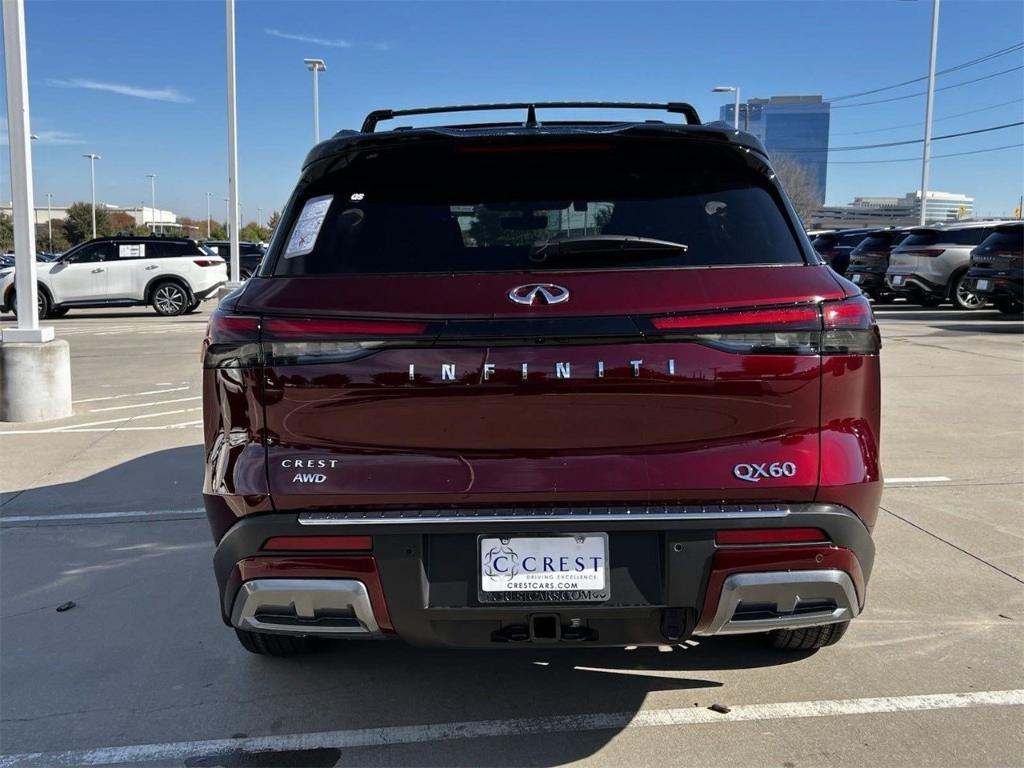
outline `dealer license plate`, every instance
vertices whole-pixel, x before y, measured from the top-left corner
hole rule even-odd
[[[856,272],[853,276],[852,281],[856,284],[858,284],[862,282],[863,275]]]
[[[891,281],[892,286],[896,287],[902,285],[904,281],[904,276],[894,276]]]
[[[990,289],[990,281],[986,279],[980,279],[976,281],[976,286],[975,290],[979,290],[982,291]]]
[[[483,602],[591,602],[606,601],[609,597],[608,539],[606,532],[565,535],[525,537],[479,536],[479,599]]]

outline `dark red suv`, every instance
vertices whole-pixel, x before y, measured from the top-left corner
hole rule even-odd
[[[204,347],[205,501],[214,537],[223,617],[250,651],[279,655],[305,650],[311,638],[399,637],[421,646],[502,647],[536,644],[629,645],[674,643],[693,635],[765,633],[776,648],[811,649],[834,643],[863,608],[874,551],[871,536],[883,483],[879,463],[879,335],[867,300],[815,254],[759,142],[748,134],[701,122],[688,104],[537,103],[375,112],[359,132],[344,131],[312,149],[259,271],[213,313]],[[374,131],[378,122],[410,115],[522,108],[526,120]],[[554,107],[661,110],[685,116],[685,125],[659,121],[538,121],[536,112]]]

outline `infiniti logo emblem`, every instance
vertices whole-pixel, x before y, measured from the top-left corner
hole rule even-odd
[[[566,302],[570,295],[568,288],[553,284],[527,284],[511,289],[508,294],[509,301],[519,304],[531,306],[539,299],[541,304],[551,305]]]

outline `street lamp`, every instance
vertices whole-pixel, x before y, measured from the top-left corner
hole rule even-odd
[[[146,177],[150,179],[151,185],[151,200],[152,222],[153,226],[152,231],[154,235],[156,232],[156,216],[155,193],[155,184],[156,174],[147,174]]]
[[[50,253],[53,253],[52,228],[52,193],[46,193],[48,218],[47,220],[48,226],[48,238],[49,244],[48,248]]]
[[[740,86],[717,86],[712,89],[712,92],[718,93],[733,92],[735,96],[734,101],[734,130],[739,130]]]
[[[322,71],[326,71],[326,66],[323,59],[308,58],[303,60],[307,68],[312,72],[313,78],[313,117],[314,143],[319,143],[320,139],[319,124],[319,106],[318,83],[318,73]]]
[[[95,187],[95,161],[101,159],[100,155],[92,153],[88,153],[81,156],[90,160],[91,178],[91,194],[92,216],[92,237],[94,240],[97,236],[96,225],[96,210]]]
[[[211,192],[206,192],[205,194],[207,206],[207,240],[209,240],[211,236]]]
[[[256,218],[257,230],[262,229],[262,223],[261,225],[262,217],[262,208],[257,207],[257,220]]]

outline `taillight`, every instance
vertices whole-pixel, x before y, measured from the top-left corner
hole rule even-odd
[[[193,263],[200,267],[206,267],[219,266],[227,263],[220,259],[194,259]]]
[[[715,535],[715,544],[722,546],[814,543],[828,541],[827,537],[821,529],[815,528],[765,528],[763,529],[725,529],[717,531]]]
[[[878,352],[880,341],[869,303],[862,295],[840,301],[826,301],[821,304],[655,317],[650,320],[649,336],[698,342],[727,352],[746,354],[830,355],[835,354],[874,354]]]
[[[916,249],[900,251],[900,255],[931,257],[937,257],[941,255],[945,252],[945,249]]]
[[[260,327],[259,318],[251,316],[231,315],[218,308],[211,314],[203,344],[203,365],[208,368],[237,368],[258,365],[260,361],[259,333]]]
[[[430,327],[427,323],[412,321],[322,319],[317,318],[265,318],[262,329],[262,337],[267,363],[273,365],[294,365],[350,361],[369,354],[382,347],[395,344],[412,345],[431,340]]]
[[[870,303],[862,294],[840,301],[825,301],[822,306],[823,328],[821,343],[821,353],[825,355],[854,355],[877,354],[882,346],[878,327],[874,319]]]
[[[809,305],[657,317],[651,319],[652,335],[690,340],[728,352],[747,354],[784,354],[807,355],[817,354],[821,323],[817,305]]]

